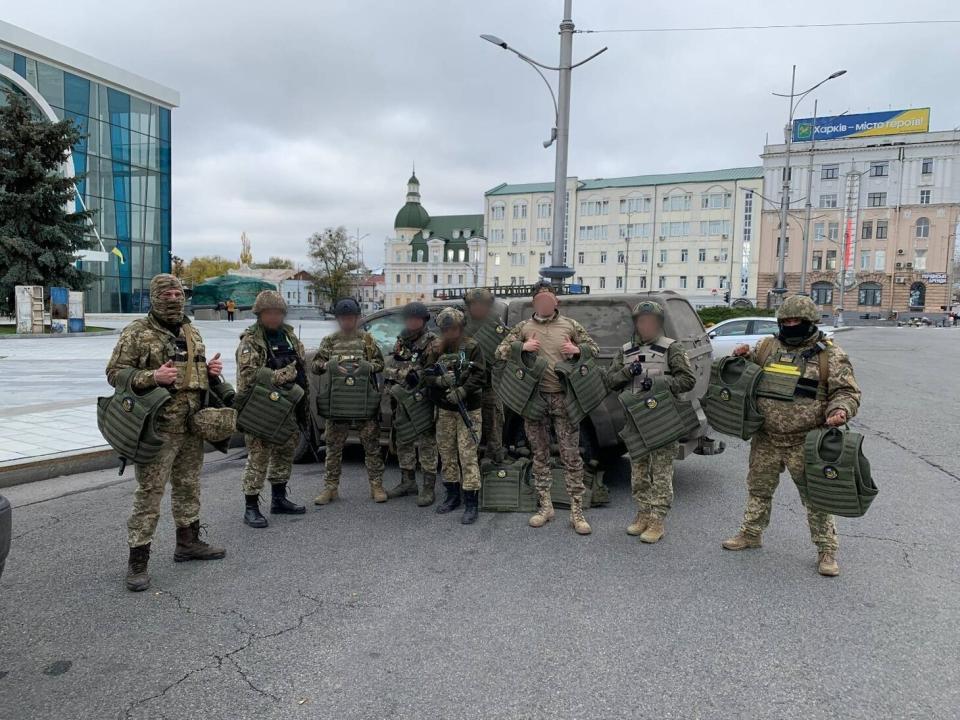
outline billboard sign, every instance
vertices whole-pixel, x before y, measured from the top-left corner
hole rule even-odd
[[[930,107],[909,109],[813,118],[798,119],[794,121],[792,142],[806,142],[814,140],[825,140],[929,132]]]

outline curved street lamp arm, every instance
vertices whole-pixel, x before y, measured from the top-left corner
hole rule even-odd
[[[558,105],[555,93],[549,81],[539,68],[536,63],[531,62],[521,54],[517,53],[519,57],[529,64],[536,73],[541,77],[548,89],[555,109],[555,125],[557,124],[559,117],[559,112]]]
[[[608,50],[608,47],[603,47],[603,48],[594,53],[583,60],[571,65],[569,69],[573,69],[582,65],[588,62]]]

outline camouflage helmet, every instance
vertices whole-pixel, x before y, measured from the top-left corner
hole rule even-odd
[[[654,301],[646,300],[648,301],[642,301],[635,306],[631,315],[635,318],[644,315],[652,315],[657,317],[662,322],[665,316],[664,310],[661,304]]]
[[[464,295],[464,301],[467,306],[477,302],[492,304],[494,301],[494,297],[490,290],[483,288],[473,288],[466,291]]]
[[[442,330],[456,326],[459,327],[464,327],[464,315],[462,311],[453,307],[446,307],[437,315],[436,322],[437,326]]]
[[[349,315],[359,316],[361,313],[359,305],[354,298],[344,298],[337,301],[334,307],[334,315],[337,317]]]
[[[252,310],[255,315],[259,315],[263,310],[278,310],[286,314],[288,308],[286,302],[280,293],[274,290],[262,290],[256,297]]]
[[[805,295],[792,295],[784,300],[777,311],[777,320],[780,321],[787,319],[797,319],[806,320],[812,323],[816,323],[820,319],[816,305],[811,298]]]
[[[204,440],[211,443],[218,443],[229,439],[236,430],[236,422],[237,412],[232,408],[205,407],[191,416],[190,423],[191,430],[197,434]]]
[[[427,322],[431,316],[425,304],[416,301],[412,301],[403,307],[402,314],[403,319],[418,318]]]

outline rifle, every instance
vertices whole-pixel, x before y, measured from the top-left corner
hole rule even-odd
[[[458,396],[457,401],[457,406],[459,414],[470,434],[476,446],[480,446],[480,439],[469,416],[469,414],[462,400]],[[448,390],[454,388],[446,380],[446,370],[441,363],[437,363],[425,371],[425,374],[432,375],[439,377]],[[471,362],[468,367],[473,364]]]

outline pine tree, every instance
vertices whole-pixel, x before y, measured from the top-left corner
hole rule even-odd
[[[62,167],[70,150],[81,136],[70,120],[53,123],[35,114],[28,100],[17,93],[7,90],[5,97],[6,104],[0,107],[0,314],[12,314],[14,310],[14,289],[16,285],[34,285],[67,287],[74,290],[83,290],[90,282],[93,276],[76,268],[76,254],[90,245],[83,235],[92,213],[70,211],[74,203],[77,181],[83,177],[67,178],[62,173]]]

